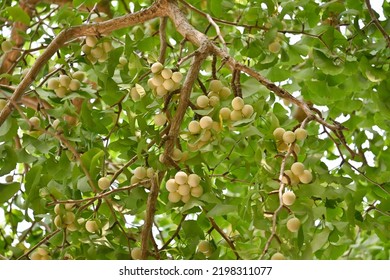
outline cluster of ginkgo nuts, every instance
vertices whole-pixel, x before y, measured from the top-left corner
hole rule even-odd
[[[151,67],[151,72],[153,73],[153,77],[148,80],[148,84],[151,89],[155,92],[157,96],[162,97],[180,87],[180,83],[183,77],[182,73],[178,71],[174,72],[171,69],[163,67],[165,66],[159,62],[155,62]]]
[[[224,120],[239,121],[239,120],[251,117],[254,111],[253,107],[249,104],[245,104],[244,100],[240,97],[238,96],[232,99],[231,105],[233,110],[229,109],[231,108],[225,107],[221,108],[219,113],[222,119]]]
[[[294,131],[287,131],[283,128],[279,127],[273,131],[273,135],[276,140],[277,140],[277,147],[278,151],[283,152],[288,150],[288,145],[293,143],[297,140],[302,140],[306,139],[307,135],[307,131],[306,130],[302,128],[298,128]],[[295,147],[299,147],[297,146],[295,145]]]
[[[131,184],[135,184],[147,178],[151,179],[154,175],[154,169],[151,167],[145,168],[147,167],[140,166],[134,169],[132,177],[130,178],[130,182]]]
[[[101,63],[106,61],[108,57],[108,53],[113,49],[111,42],[107,40],[100,43],[99,44],[99,39],[95,36],[86,36],[85,40],[85,44],[82,46],[82,50],[86,55],[87,59],[91,61],[91,63],[101,62]]]
[[[59,77],[51,78],[47,81],[47,85],[49,89],[54,90],[55,94],[60,98],[64,97],[70,92],[78,91],[79,90],[81,86],[81,82],[83,81],[85,77],[85,73],[82,71],[76,71],[69,76],[64,74],[60,75]]]
[[[219,105],[220,101],[220,100],[224,100],[228,98],[231,94],[231,90],[227,87],[223,86],[222,82],[219,80],[211,80],[210,84],[209,85],[209,91],[207,95],[201,95],[197,97],[196,101],[197,107],[201,109],[205,109],[211,107],[215,107]]]
[[[30,258],[32,260],[50,260],[51,258],[48,251],[44,248],[40,247],[35,250],[35,251],[31,253]]]
[[[54,219],[54,224],[55,224],[57,228],[65,228],[70,231],[75,231],[77,230],[77,226],[75,222],[75,215],[72,210],[73,210],[74,204],[72,203],[68,203],[64,204],[58,204],[54,207],[54,211],[56,215]]]
[[[196,198],[200,197],[203,193],[203,188],[199,185],[201,178],[196,174],[188,174],[182,171],[178,171],[173,178],[167,180],[166,184],[166,188],[169,192],[168,199],[170,202],[175,203],[179,202],[180,200],[185,203],[189,201],[191,197],[196,197]]]
[[[189,131],[191,135],[200,136],[196,144],[197,145],[189,146],[190,151],[191,150],[195,150],[202,147],[204,145],[209,142],[212,137],[212,130],[216,131],[217,132],[221,130],[220,124],[212,119],[210,116],[204,116],[198,121],[196,120],[192,120],[188,125],[188,131]]]

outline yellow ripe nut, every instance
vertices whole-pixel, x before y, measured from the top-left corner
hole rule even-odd
[[[35,117],[31,117],[29,120],[31,127],[36,129],[37,128],[40,126],[40,120],[39,118],[34,116]]]
[[[273,132],[273,135],[276,140],[282,140],[283,138],[284,132],[285,134],[285,129],[284,129],[280,127],[276,128]]]
[[[249,104],[245,104],[242,109],[241,112],[242,110],[242,115],[246,118],[247,118],[251,117],[254,111],[253,106]]]
[[[282,201],[284,205],[290,206],[293,205],[296,199],[296,197],[294,193],[295,192],[290,191],[286,191],[288,192],[283,193],[282,197]]]
[[[97,222],[93,220],[89,220],[85,223],[85,227],[88,232],[93,233],[97,232],[99,229]]]
[[[301,162],[296,162],[294,163],[293,163],[291,167],[291,171],[297,176],[299,176],[303,174],[305,169],[304,163],[303,165]]]
[[[75,204],[73,203],[66,203],[65,205],[65,209],[68,210],[72,210],[74,208]]]
[[[50,78],[47,82],[47,87],[52,90],[54,90],[59,87],[60,83],[58,78]]]
[[[172,76],[171,78],[175,83],[179,83],[181,82],[183,78],[183,74],[180,72],[175,72],[171,74],[173,75]]]
[[[286,131],[283,135],[283,141],[287,144],[293,143],[295,141],[296,137],[295,138],[295,133],[291,131]]]
[[[151,69],[152,73],[157,73],[163,70],[164,68],[164,67],[160,62],[156,62],[152,64]]]
[[[132,249],[131,252],[131,256],[133,260],[141,260],[142,256],[142,252],[141,248],[137,247],[136,247]]]
[[[129,63],[128,62],[128,61],[126,57],[120,57],[119,60],[119,64],[123,66],[124,66]]]
[[[141,181],[141,180],[137,178],[137,177],[133,175],[132,177],[131,175],[130,182],[131,186],[132,185],[137,183]]]
[[[168,92],[164,87],[165,86],[161,85],[159,87],[158,85],[155,89],[157,96],[161,97],[165,96]]]
[[[98,181],[98,186],[101,190],[105,190],[109,188],[110,186],[110,180],[106,177],[101,177]]]
[[[205,240],[201,240],[198,245],[198,248],[199,252],[204,253],[204,254],[210,252],[212,248],[209,242]]]
[[[279,141],[277,144],[277,150],[280,152],[286,152],[288,149],[288,145],[282,141]]]
[[[172,79],[168,79],[163,82],[163,87],[168,91],[172,91],[175,87],[175,83]]]
[[[204,142],[208,142],[211,139],[212,135],[211,131],[209,130],[204,130],[204,131],[201,136],[200,139],[200,140]]]
[[[213,107],[217,107],[218,106],[220,101],[219,97],[215,96],[211,96],[210,98],[209,96],[209,105]]]
[[[54,91],[57,96],[57,97],[61,98],[65,97],[68,92],[67,88],[62,86],[57,87],[59,88],[54,89]]]
[[[42,256],[44,256],[48,255],[48,253],[46,249],[40,247],[39,249],[38,247],[36,252]]]
[[[187,194],[189,195],[186,195],[181,197],[181,201],[184,203],[186,203],[191,199],[191,195]]]
[[[149,167],[148,169],[147,167],[146,174],[148,178],[153,178],[155,172],[154,171],[153,167]]]
[[[278,53],[280,51],[281,47],[280,43],[276,41],[272,42],[272,43],[268,45],[268,48],[271,53]]]
[[[94,36],[86,36],[85,44],[89,47],[91,48],[95,47],[96,43],[97,45],[98,39]]]
[[[171,79],[171,78],[173,74],[171,69],[166,68],[162,70],[160,74],[163,78],[167,80],[167,79]]]
[[[209,86],[209,90],[211,91],[218,92],[222,89],[223,85],[221,81],[219,80],[211,80]]]
[[[208,97],[204,95],[201,95],[197,98],[196,103],[199,108],[204,108],[208,107],[209,103],[209,99]]]
[[[63,217],[63,219],[62,219],[64,224],[68,225],[73,223],[75,219],[75,214],[73,212],[67,211],[66,211]]]
[[[222,119],[225,120],[230,120],[230,118],[231,110],[228,108],[226,107],[222,107],[224,108],[221,108],[219,113]]]
[[[230,88],[226,87],[222,87],[221,91],[220,89],[219,95],[222,100],[226,100],[231,94],[231,92]]]
[[[276,253],[271,256],[271,260],[285,260],[285,259],[284,255],[278,252]]]
[[[41,255],[36,251],[32,253],[31,252],[30,259],[33,260],[41,260]]]
[[[62,87],[68,88],[69,85],[71,81],[71,78],[69,76],[65,75],[60,75],[58,79],[59,79],[59,82]]]
[[[173,203],[176,203],[180,201],[182,196],[177,192],[170,192],[168,195],[168,200]]]
[[[81,49],[83,53],[88,55],[88,53],[89,55],[92,48],[85,44],[86,45],[83,45]]]
[[[61,217],[62,216],[57,215],[56,217],[55,215],[54,222],[54,223],[57,228],[61,228],[63,227],[63,223]]]
[[[7,41],[3,41],[1,44],[1,48],[4,53],[7,53],[11,51],[13,47],[13,45],[11,41],[5,40]]]
[[[301,128],[297,128],[294,132],[297,140],[305,140],[307,136],[307,131],[305,129]]]
[[[222,128],[221,123],[217,122],[218,121],[213,121],[212,130],[216,131],[217,132],[221,132],[222,130]]]
[[[312,181],[313,177],[311,172],[308,170],[304,170],[302,174],[300,175],[299,176],[299,180],[304,184],[308,184]]]
[[[90,55],[91,54],[94,58],[98,59],[102,59],[105,60],[105,53],[102,47],[98,46],[94,47],[96,48],[91,49]]]
[[[55,214],[60,215],[62,212],[62,208],[61,204],[56,204],[54,208],[54,210]]]
[[[231,103],[233,109],[236,110],[242,110],[242,108],[243,108],[245,104],[244,105],[244,101],[240,96],[239,98],[238,96],[234,98]]]
[[[299,180],[298,176],[297,176],[290,170],[286,170],[285,173],[290,179],[291,185],[294,186],[298,184],[299,184],[300,180]]]
[[[175,161],[180,161],[182,158],[182,154],[183,154],[181,150],[177,148],[174,148],[173,152],[172,153],[172,159]]]
[[[204,129],[210,129],[212,126],[213,121],[211,117],[207,116],[203,116],[200,120],[199,123],[201,128]]]
[[[101,45],[101,46],[106,54],[112,50],[113,48],[113,47],[110,41],[104,41]]]
[[[154,118],[154,122],[156,126],[162,126],[166,124],[167,120],[166,114],[162,112],[160,113],[155,115]]]
[[[178,190],[177,192],[182,196],[186,196],[190,194],[190,186],[187,184],[182,184],[184,185],[179,185]]]
[[[238,121],[242,119],[242,114],[241,110],[234,110],[232,111],[231,111],[230,115],[230,119],[233,121]]]
[[[166,189],[170,192],[175,192],[177,191],[179,186],[176,182],[175,179],[171,179],[173,178],[169,179],[166,183]]]
[[[72,79],[69,84],[68,88],[72,91],[76,91],[80,89],[81,85],[80,81],[76,79]]]
[[[299,219],[295,217],[293,218],[292,218],[288,220],[286,225],[288,230],[291,232],[297,232],[299,230],[301,223]]]
[[[198,198],[201,196],[202,196],[203,192],[203,188],[200,186],[195,186],[197,187],[193,187],[190,189],[191,195],[192,196]]]
[[[142,166],[137,167],[134,171],[134,176],[140,180],[143,180],[146,176],[147,175],[146,168]]]
[[[188,126],[188,129],[191,134],[199,134],[201,131],[201,127],[199,122],[195,120],[194,120],[190,122]]]
[[[77,230],[79,228],[75,225],[77,224],[72,223],[67,225],[66,224],[66,229],[69,231],[73,232]]]
[[[191,187],[195,187],[199,185],[201,179],[199,175],[195,174],[191,174],[189,175],[188,176],[188,185]]]
[[[81,71],[77,71],[73,73],[72,76],[75,79],[79,80],[81,83],[85,78],[85,72]]]
[[[154,86],[157,87],[163,85],[163,84],[165,80],[161,75],[155,75],[153,76],[151,81]]]
[[[175,174],[175,179],[176,183],[180,185],[185,184],[186,184],[188,179],[188,175],[184,172],[182,171],[180,171]]]

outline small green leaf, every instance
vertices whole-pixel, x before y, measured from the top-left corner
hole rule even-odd
[[[237,212],[237,205],[219,204],[218,204],[212,208],[207,214],[207,217],[213,217],[225,215],[230,213]]]
[[[3,203],[7,201],[11,198],[18,192],[20,188],[20,184],[16,182],[9,184],[0,184],[0,203]]]
[[[12,6],[14,7],[9,7],[5,9],[5,10],[13,20],[13,21],[17,22],[16,21],[22,22],[24,24],[28,25],[30,22],[30,18],[28,14],[19,6]]]
[[[330,234],[330,230],[328,228],[324,228],[320,233],[316,234],[311,242],[311,247],[313,252],[315,252],[322,248],[328,240],[329,234]]]

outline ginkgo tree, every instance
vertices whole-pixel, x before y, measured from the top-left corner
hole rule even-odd
[[[389,70],[390,44],[388,15],[390,8],[388,1],[261,0],[193,0],[116,0],[4,0],[1,5],[0,118],[0,259],[340,259],[390,259],[390,155],[389,151],[390,87]]]

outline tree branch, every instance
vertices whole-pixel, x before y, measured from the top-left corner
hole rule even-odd
[[[383,27],[376,16],[374,11],[371,6],[371,4],[369,0],[365,0],[366,5],[370,15],[375,25],[382,34],[387,42],[388,48],[390,48],[390,38],[389,33],[388,35],[386,31]]]

